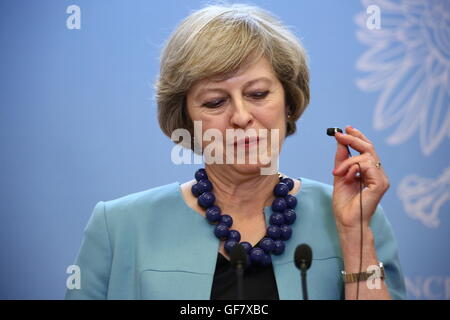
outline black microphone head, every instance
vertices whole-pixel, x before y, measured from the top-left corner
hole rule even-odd
[[[231,249],[230,254],[230,262],[233,268],[236,268],[239,264],[240,266],[241,264],[244,269],[246,267],[248,262],[248,258],[247,253],[243,246],[239,243],[238,243]]]
[[[310,268],[312,261],[312,250],[309,245],[305,244],[300,244],[302,245],[297,246],[294,256],[294,261],[297,268],[301,270],[306,270]]]
[[[343,133],[342,129],[338,128],[328,128],[327,131],[327,135],[330,136],[334,136],[336,133],[337,132]]]

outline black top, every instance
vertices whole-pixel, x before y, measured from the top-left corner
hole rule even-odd
[[[279,300],[278,292],[272,264],[264,267],[260,266],[252,265],[244,271],[244,279],[243,283],[244,299],[249,300]],[[217,300],[228,299],[230,300],[237,299],[237,282],[236,273],[229,260],[227,260],[219,251],[217,259],[211,293],[211,300]]]

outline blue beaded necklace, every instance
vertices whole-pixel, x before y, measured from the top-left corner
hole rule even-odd
[[[254,264],[262,266],[268,266],[271,262],[271,254],[280,255],[285,251],[285,241],[291,237],[292,233],[291,225],[296,221],[296,215],[295,208],[297,204],[297,197],[287,194],[294,188],[294,181],[288,177],[283,178],[280,174],[279,182],[275,187],[273,192],[276,197],[272,203],[272,213],[270,217],[270,224],[267,228],[266,236],[254,247],[248,242],[240,242],[241,237],[240,233],[236,230],[231,229],[233,222],[232,217],[226,214],[222,214],[221,209],[214,203],[216,199],[212,191],[213,187],[203,167],[195,172],[196,183],[191,188],[192,193],[197,199],[199,205],[206,210],[206,218],[211,224],[215,224],[214,235],[225,242],[223,247],[228,254],[236,244],[240,243],[247,252],[250,264]]]

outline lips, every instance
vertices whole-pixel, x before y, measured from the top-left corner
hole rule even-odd
[[[242,139],[233,143],[235,147],[240,146],[242,145],[247,146],[259,143],[260,139],[259,137],[252,137],[252,139],[250,142],[250,137],[245,137],[245,139]]]

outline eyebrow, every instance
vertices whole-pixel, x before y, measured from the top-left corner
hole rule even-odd
[[[271,84],[272,84],[272,80],[270,78],[266,77],[261,77],[251,80],[244,84],[243,88],[245,89],[246,88],[259,81],[265,81],[270,83]],[[197,98],[202,94],[212,91],[214,92],[219,91],[223,91],[223,88],[201,88],[195,96]],[[214,82],[219,82],[224,80],[216,80],[218,81],[211,80]]]

